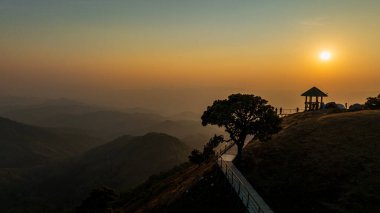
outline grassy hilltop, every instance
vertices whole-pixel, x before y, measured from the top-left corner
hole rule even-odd
[[[291,211],[302,212],[380,212],[380,110],[364,111],[337,113],[329,113],[325,111],[317,112],[299,113],[285,118],[282,125],[284,129],[267,143],[251,143],[246,147],[242,170],[253,185],[276,212],[287,212]]]

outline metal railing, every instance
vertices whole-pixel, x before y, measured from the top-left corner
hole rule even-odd
[[[267,213],[272,212],[271,210],[267,208],[263,208],[258,201],[256,201],[254,197],[243,182],[239,177],[229,166],[222,158],[218,158],[221,160],[218,160],[218,164],[220,168],[225,175],[225,176],[243,203],[249,213]]]
[[[265,204],[260,204],[251,193],[246,185],[239,177],[239,175],[234,172],[230,167],[227,162],[223,160],[222,155],[226,153],[234,144],[235,143],[232,143],[228,145],[226,143],[225,147],[218,152],[216,154],[217,164],[224,174],[226,178],[241,200],[249,213],[273,213],[273,211]]]

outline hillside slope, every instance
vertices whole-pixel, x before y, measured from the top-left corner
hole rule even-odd
[[[101,140],[81,134],[77,134],[65,132],[63,130],[42,128],[31,126],[0,117],[0,168],[10,168],[34,166],[40,164],[53,160],[60,159],[76,155],[102,143]]]
[[[116,183],[120,190],[125,190],[141,183],[151,175],[166,170],[186,161],[191,149],[176,138],[166,134],[158,133],[149,133],[143,136],[124,136],[106,144],[89,151],[80,159],[78,165],[81,171],[95,176],[91,181],[96,181],[96,177],[107,176],[112,177],[113,182],[104,182],[105,185],[114,186]]]
[[[239,213],[246,212],[243,204],[233,191],[222,173],[213,161],[209,161],[199,166],[188,163],[182,165],[160,175],[153,176],[147,181],[129,193],[123,194],[119,200],[113,203],[112,208],[113,212],[118,213],[137,212],[135,213],[156,212],[179,212],[183,213],[204,212],[232,212]],[[91,205],[83,206],[81,210],[88,209],[92,209],[97,204],[92,203]]]
[[[121,192],[125,192],[142,183],[152,175],[169,169],[186,161],[191,148],[189,148],[176,138],[165,134],[155,133],[150,133],[143,136],[124,136],[108,143],[95,148],[74,159],[64,162],[59,162],[35,169],[26,173],[22,173],[20,177],[15,178],[19,182],[0,182],[0,202],[0,212],[26,212],[70,212],[94,189],[105,186],[114,188]]]
[[[260,143],[256,142],[249,144],[246,148],[242,168],[243,172],[250,181],[269,204],[277,212],[380,212],[380,111],[365,111],[338,113],[330,113],[324,111],[318,112],[299,113],[285,118],[283,122],[283,130],[267,143]]]

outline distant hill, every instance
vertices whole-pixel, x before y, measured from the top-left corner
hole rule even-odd
[[[104,142],[96,138],[81,134],[71,133],[63,130],[42,128],[23,124],[4,118],[0,118],[0,168],[14,168],[34,166],[54,160],[61,159],[76,155],[80,153],[88,150]]]
[[[214,131],[210,131],[206,133],[198,133],[185,136],[181,138],[181,142],[182,141],[187,145],[195,149],[202,150],[203,150],[204,146],[210,139],[214,134],[225,134],[220,130],[216,130]]]
[[[132,113],[126,113],[115,111],[103,110],[105,111],[97,111],[79,114],[73,114],[69,115],[61,114],[54,115],[54,119],[49,119],[41,121],[40,125],[57,127],[64,128],[72,128],[79,129],[83,131],[88,134],[98,137],[102,137],[104,139],[111,140],[125,134],[136,135],[140,135],[148,132],[144,129],[146,129],[150,126],[160,122],[163,119],[158,115],[154,114]]]
[[[168,119],[169,120],[190,120],[199,121],[200,123],[201,119],[201,114],[199,113],[197,113],[189,111],[184,111],[186,112],[183,112],[169,116]]]
[[[159,123],[155,125],[148,128],[149,131],[163,132],[174,135],[178,137],[185,137],[189,135],[191,133],[210,133],[210,128],[206,128],[202,126],[200,120],[199,122],[191,120],[175,120],[177,121],[170,120],[166,120],[164,121]]]
[[[23,123],[45,127],[75,129],[79,132],[91,135],[95,137],[100,137],[106,140],[111,140],[125,134],[138,135],[147,133],[146,129],[150,126],[154,125],[162,121],[163,119],[160,115],[151,113],[127,112],[116,111],[102,107],[90,105],[67,99],[58,99],[54,100],[49,100],[38,104],[24,105],[1,110],[0,115]]]
[[[115,110],[122,112],[129,113],[135,113],[152,114],[160,114],[154,110],[146,108],[140,107],[124,107],[122,108],[116,108]]]
[[[123,136],[111,142],[91,150],[84,154],[78,161],[78,166],[84,168],[80,170],[85,173],[87,170],[92,176],[92,181],[98,177],[105,176],[112,177],[112,181],[101,180],[102,184],[110,186],[118,186],[121,190],[126,190],[142,182],[151,175],[171,168],[186,161],[191,149],[178,139],[169,135],[161,133],[149,133],[143,136]]]
[[[201,121],[189,120],[166,120],[159,123],[150,127],[149,127],[147,131],[161,132],[169,134],[178,137],[188,145],[194,148],[202,149],[204,144],[208,142],[211,137],[215,134],[222,134],[224,133],[222,129],[212,126],[208,126],[206,127],[202,126]]]
[[[137,108],[130,108],[123,111],[118,111],[85,104],[67,99],[59,99],[55,100],[50,100],[39,104],[29,105],[24,105],[6,110],[7,111],[0,111],[0,116],[2,115],[20,122],[38,126],[69,129],[76,132],[101,138],[104,140],[112,140],[122,135],[142,135],[151,132],[162,132],[179,138],[188,145],[193,148],[202,149],[204,144],[215,134],[222,134],[222,130],[213,126],[203,127],[201,124],[200,115],[192,112],[184,112],[169,117],[165,117],[155,113],[152,113],[148,110]]]
[[[174,137],[165,134],[155,133],[150,133],[143,136],[123,136],[113,141],[95,148],[87,152],[80,156],[69,161],[52,164],[23,173],[20,181],[13,183],[6,183],[6,186],[0,184],[0,189],[4,189],[0,194],[0,198],[5,197],[5,203],[0,203],[0,211],[6,209],[22,211],[26,208],[32,206],[35,212],[47,211],[62,212],[69,212],[83,200],[93,189],[105,186],[115,188],[119,191],[127,191],[146,180],[150,176],[169,169],[186,161],[190,148]],[[24,196],[18,197],[19,193]],[[24,204],[20,206],[20,201]]]
[[[34,97],[26,97],[8,96],[4,96],[0,97],[0,113],[6,111],[13,109],[22,108],[20,107],[26,106],[35,105],[43,102],[43,99]]]
[[[252,143],[246,147],[243,167],[243,171],[251,182],[275,212],[380,212],[380,110],[364,111],[337,113],[326,111],[302,113],[295,114],[285,118],[283,122],[283,130],[267,143]]]
[[[3,106],[0,112],[1,116],[5,117],[21,122],[34,125],[51,127],[55,127],[57,125],[50,125],[60,122],[59,118],[66,116],[80,115],[80,114],[93,112],[105,109],[104,108],[97,106],[90,105],[83,103],[67,99],[54,99],[50,100],[42,101],[38,103],[30,104],[18,104],[7,106],[9,107]]]

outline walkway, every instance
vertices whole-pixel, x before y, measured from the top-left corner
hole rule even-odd
[[[217,158],[217,162],[219,167],[222,171],[233,188],[243,203],[246,207],[249,213],[274,213],[270,208],[256,191],[241,173],[234,165],[232,162],[235,157],[237,153],[237,149],[235,145],[229,144],[222,147],[218,147],[219,152],[216,154],[223,154]]]

